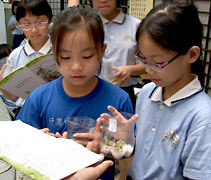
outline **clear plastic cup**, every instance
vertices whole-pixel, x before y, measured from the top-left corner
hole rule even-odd
[[[77,139],[73,137],[73,134],[78,133],[93,133],[95,129],[96,124],[96,120],[93,119],[88,117],[87,117],[76,116],[72,117],[66,120],[66,124],[68,135],[68,139]],[[83,140],[85,139],[81,139],[79,140]]]
[[[127,120],[121,121],[115,118],[115,117],[111,115],[110,118],[106,118],[103,124],[102,137],[102,139],[100,145],[101,152],[108,156],[112,155],[114,159],[118,159],[116,160],[122,159],[122,158],[131,156],[133,151],[135,142],[134,129],[134,122],[129,122],[128,119],[130,119],[132,115],[132,114],[124,112],[120,112],[124,117]]]

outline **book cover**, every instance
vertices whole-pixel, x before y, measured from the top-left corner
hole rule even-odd
[[[37,87],[45,83],[55,79],[59,77],[61,75],[60,74],[57,67],[56,61],[53,56],[52,54],[48,54],[33,59],[27,63],[23,66],[15,70],[8,75],[0,81],[0,87],[5,90],[15,95],[24,99],[26,99],[30,92],[36,88]]]

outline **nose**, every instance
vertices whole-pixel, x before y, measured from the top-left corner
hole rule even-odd
[[[72,62],[71,66],[71,70],[77,72],[78,71],[82,71],[83,67],[84,66],[80,63],[81,62],[76,60]]]
[[[35,25],[36,24],[32,24],[32,28],[31,31],[33,32],[37,32],[38,30]]]

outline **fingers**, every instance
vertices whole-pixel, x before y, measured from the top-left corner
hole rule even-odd
[[[89,141],[93,141],[95,138],[94,134],[88,133],[76,133],[72,135],[74,136],[73,137],[76,139],[73,139],[74,141],[84,146],[88,146],[87,145]],[[82,139],[84,140],[81,140]]]
[[[73,134],[73,137],[76,138],[85,138],[90,140],[94,140],[95,138],[94,134],[90,133],[77,133]]]
[[[90,141],[86,140],[82,140],[72,139],[73,140],[79,144],[84,145],[82,146],[86,147]]]
[[[4,64],[1,69],[0,72],[0,80],[3,79],[4,72],[7,66],[8,65]]]
[[[68,132],[66,130],[62,135],[63,138],[67,138],[68,136]]]
[[[55,137],[57,138],[59,138],[64,137],[58,132],[56,132]]]
[[[89,141],[86,147],[88,150],[92,151],[94,146],[93,142],[90,141],[90,143]]]
[[[120,119],[118,120],[123,120],[123,117],[125,120],[125,117],[113,107],[112,106],[108,106],[108,110],[115,116],[117,117],[118,116],[117,120]],[[139,114],[137,114],[133,115],[128,121],[125,122],[131,123],[135,122],[139,117]],[[102,114],[102,119],[105,119],[106,118],[106,114],[104,114],[106,113]]]
[[[104,161],[99,165],[95,167],[96,169],[96,174],[97,172],[99,176],[108,169],[108,167],[112,166],[113,164],[113,162],[109,160],[105,160],[107,161]]]
[[[55,134],[50,132],[49,128],[42,128],[44,129],[40,129],[40,130],[49,135],[52,136],[56,137],[56,135]]]
[[[51,136],[55,137],[57,136],[53,133],[49,133],[51,132],[47,133],[45,133]]]
[[[44,128],[40,130],[43,131],[45,133],[49,133],[50,132],[49,128]]]
[[[117,111],[114,107],[109,105],[108,108],[108,109],[114,116],[119,115],[121,115],[121,113]]]
[[[118,72],[114,74],[113,77],[112,81],[110,82],[118,86],[122,86],[129,78],[131,74],[130,75],[130,71],[129,71],[127,66],[122,66],[118,67],[112,67],[112,70],[114,70]]]
[[[132,116],[129,120],[130,122],[134,122],[139,118],[139,114],[136,114]]]
[[[4,73],[5,70],[7,66],[7,64],[4,64],[1,69],[0,72],[3,73]]]
[[[101,133],[101,126],[102,122],[100,118],[98,118],[96,124],[95,130],[94,133]]]

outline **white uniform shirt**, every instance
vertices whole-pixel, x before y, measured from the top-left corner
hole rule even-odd
[[[105,35],[105,43],[107,44],[107,48],[106,49],[105,54],[102,60],[102,68],[100,73],[100,77],[106,80],[112,80],[108,77],[110,76],[110,72],[107,72],[107,67],[109,62],[112,66],[119,66],[132,65],[136,64],[135,53],[137,49],[137,45],[136,38],[135,39],[137,29],[140,22],[140,20],[136,18],[123,13],[121,10],[120,12],[114,20],[110,21],[101,16],[104,25]],[[132,78],[132,77],[122,86],[124,87],[137,84],[140,79],[138,78]]]
[[[51,52],[50,45],[51,47],[50,39],[51,38],[49,38],[40,50],[37,52],[32,48],[28,40],[27,39],[25,45],[23,45],[13,50],[9,56],[8,60],[7,61],[7,67],[4,73],[4,77],[8,75],[10,73],[18,68],[19,68],[23,66],[29,61],[36,57],[47,54]]]
[[[51,53],[51,49],[50,48],[51,46],[50,37],[38,52],[37,52],[32,48],[28,40],[27,39],[25,43],[22,43],[25,45],[20,46],[12,51],[7,61],[7,67],[4,72],[4,77],[11,73],[13,71],[23,66],[29,61],[35,58],[36,57],[50,53]],[[16,101],[16,105],[21,107],[24,104],[25,100],[21,98],[18,98]]]

